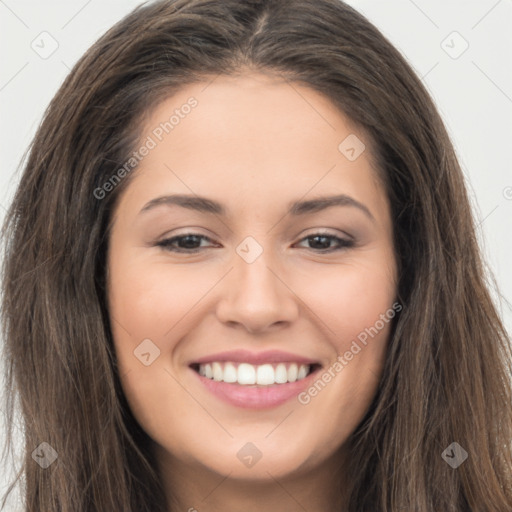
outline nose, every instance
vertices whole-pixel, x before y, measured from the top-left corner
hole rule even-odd
[[[254,262],[248,263],[237,255],[234,259],[234,268],[223,282],[222,297],[217,306],[217,318],[222,322],[236,327],[243,326],[249,333],[258,333],[288,325],[297,318],[299,310],[298,299],[286,281],[286,277],[276,264],[271,262],[264,251]]]

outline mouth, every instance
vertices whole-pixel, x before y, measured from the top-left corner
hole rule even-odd
[[[255,365],[249,363],[230,361],[214,361],[210,363],[196,363],[191,365],[192,369],[201,376],[207,379],[217,382],[221,382],[243,386],[268,386],[281,385],[301,381],[320,368],[320,364],[306,364],[293,362],[267,363]]]
[[[271,351],[265,353],[255,354],[245,351],[232,351],[206,357],[192,362],[189,366],[208,394],[232,406],[247,409],[266,409],[278,406],[291,400],[313,383],[315,376],[323,366],[319,363],[302,357],[287,353]]]

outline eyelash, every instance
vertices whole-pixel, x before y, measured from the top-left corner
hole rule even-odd
[[[191,254],[200,252],[201,248],[186,249],[174,247],[171,245],[175,242],[188,237],[194,237],[211,242],[213,241],[209,237],[195,233],[185,233],[185,234],[162,240],[155,245],[164,248],[164,250],[177,253],[186,253]],[[311,250],[316,251],[320,254],[332,253],[353,247],[355,244],[355,240],[345,239],[327,233],[317,232],[319,233],[314,233],[303,238],[298,242],[319,237],[334,240],[339,244],[337,248],[331,249],[322,249],[318,250],[312,249]]]

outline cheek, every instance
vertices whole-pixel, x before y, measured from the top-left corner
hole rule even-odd
[[[141,261],[130,265],[120,262],[112,273],[110,310],[122,338],[129,332],[134,341],[149,338],[159,340],[161,350],[171,348],[166,345],[174,336],[169,336],[170,332],[179,328],[182,319],[192,312],[193,308],[215,283],[219,279],[210,272],[205,274],[181,265],[152,264]]]
[[[316,323],[322,327],[326,336],[339,354],[350,348],[350,341],[359,338],[363,340],[368,329],[374,327],[376,323],[379,331],[385,331],[386,325],[382,325],[381,318],[392,307],[396,291],[393,270],[389,267],[388,260],[381,259],[379,263],[365,265],[360,263],[329,266],[317,270],[313,281],[309,278],[297,284],[300,297],[304,299],[306,309],[310,309],[320,321]]]
[[[393,268],[385,258],[380,258],[378,265],[376,261],[364,265],[360,262],[341,266],[335,271],[328,268],[324,274],[316,273],[315,286],[304,287],[303,292],[307,299],[308,305],[322,321],[316,324],[324,326],[325,336],[332,348],[332,358],[313,383],[298,399],[308,410],[331,411],[324,418],[323,428],[328,432],[338,432],[333,438],[333,443],[349,435],[364,416],[377,390],[384,361],[390,333],[397,306],[394,302],[396,292]]]
[[[188,316],[193,307],[212,285],[213,278],[204,279],[199,282],[183,269],[162,265],[150,265],[132,256],[131,260],[118,258],[112,271],[109,289],[109,307],[113,337],[122,388],[131,410],[138,422],[153,440],[164,442],[166,431],[178,432],[182,426],[181,419],[191,412],[191,398],[177,382],[168,363],[178,339],[186,333]],[[191,433],[180,432],[180,440]],[[173,446],[173,451],[179,451],[179,446]]]
[[[315,402],[315,406],[332,411],[331,421],[333,430],[337,424],[354,429],[357,422],[362,418],[376,391],[384,362],[391,329],[397,306],[394,302],[396,293],[394,267],[390,264],[392,260],[381,257],[369,260],[363,264],[361,260],[353,263],[324,269],[316,273],[314,287],[310,282],[302,288],[302,297],[310,310],[321,320],[315,323],[321,328],[332,350],[330,360],[320,374],[315,386],[306,391],[301,403],[305,404]],[[339,416],[335,411],[342,411]]]

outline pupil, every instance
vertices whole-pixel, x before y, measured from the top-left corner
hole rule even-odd
[[[322,239],[327,242],[323,244],[322,243],[318,244],[321,246],[323,245],[323,246],[327,245],[327,247],[319,247],[322,248],[328,248],[329,244],[329,239],[325,236],[319,235],[317,235],[313,237],[309,240],[313,240],[313,244],[314,248],[318,248],[318,245],[316,242],[320,239]]]
[[[197,236],[195,235],[188,235],[186,236],[181,238],[180,241],[180,245],[181,247],[190,248],[195,248],[197,241]]]

